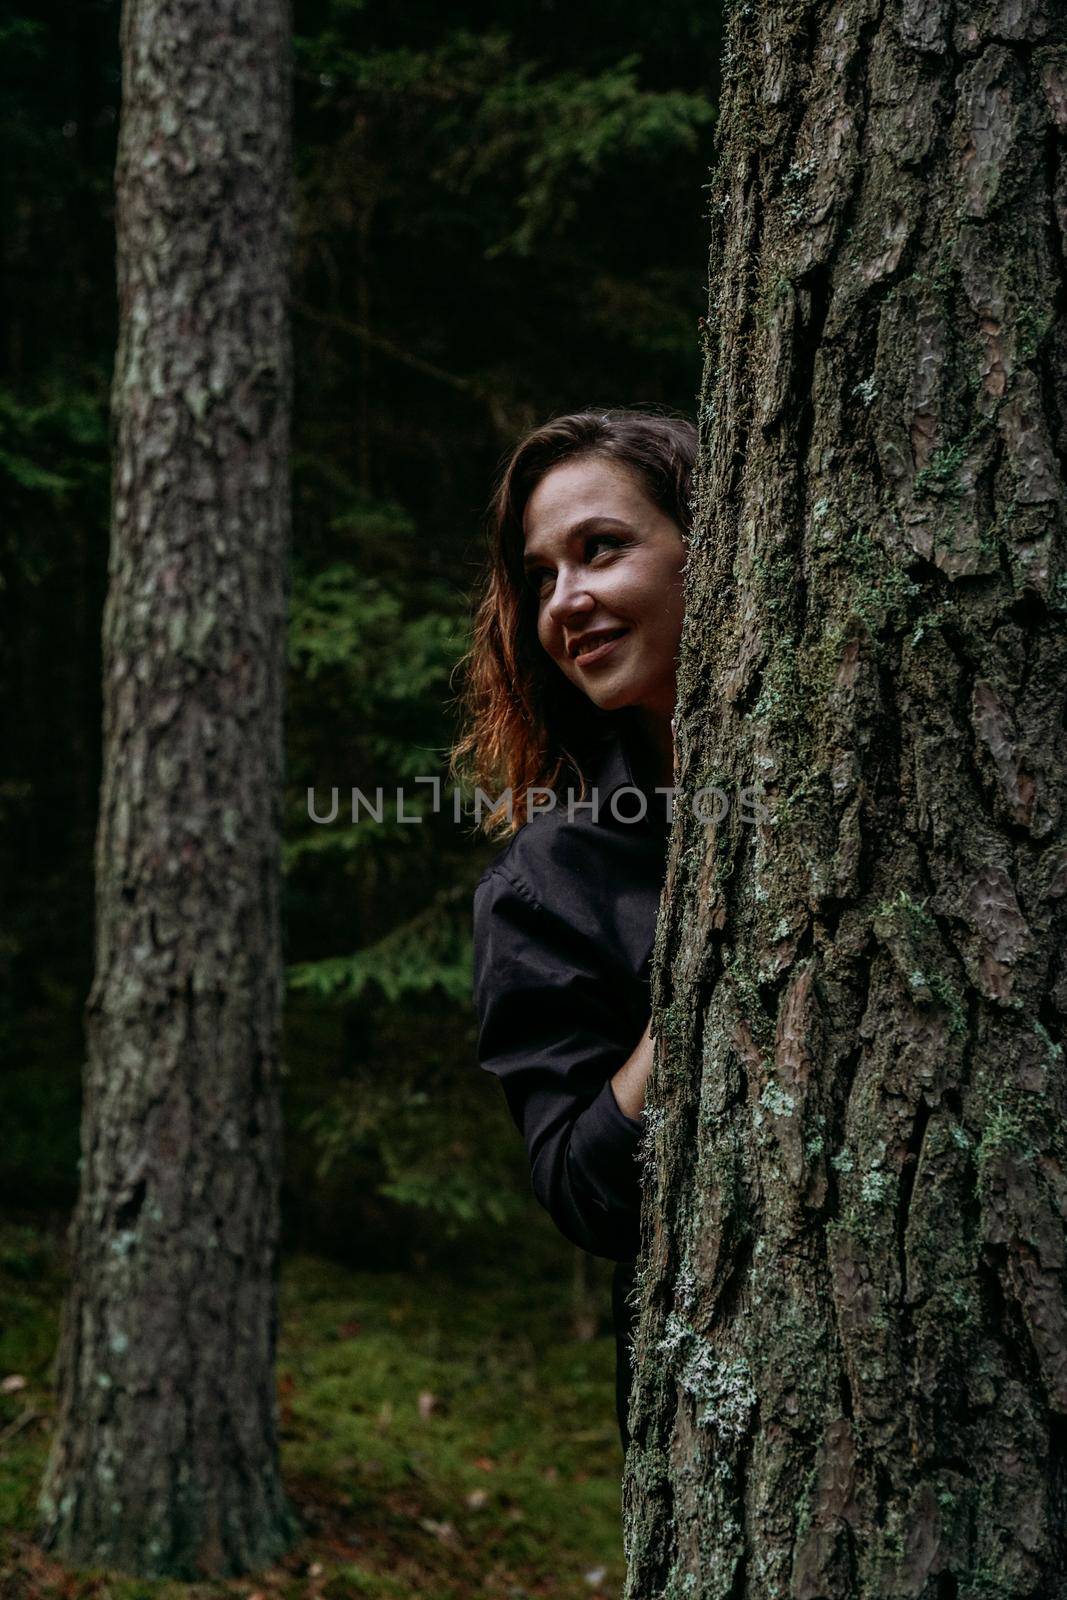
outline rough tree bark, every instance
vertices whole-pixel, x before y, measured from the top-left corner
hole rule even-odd
[[[190,1577],[247,1570],[274,1557],[290,1531],[277,1463],[274,1381],[280,1144],[278,1069],[280,996],[279,844],[288,491],[289,24],[284,0],[126,0],[122,24],[124,91],[117,179],[120,336],[113,395],[116,428],[110,577],[105,619],[104,769],[97,843],[96,975],[87,1006],[88,1047],[80,1197],[72,1229],[73,1275],[61,1337],[58,1422],[42,1500],[45,1543],[73,1561]]]
[[[1064,1017],[1067,1012],[1065,797],[1067,355],[1067,10],[1047,0],[752,0],[731,10],[713,212],[712,286],[699,491],[679,701],[682,790],[763,782],[773,821],[746,826],[742,807],[705,828],[683,807],[673,843],[657,948],[656,1014],[660,1041],[651,1094],[641,1312],[625,1497],[630,1597],[1046,1599],[1067,1595]]]

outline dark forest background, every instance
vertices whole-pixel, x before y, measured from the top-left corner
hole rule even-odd
[[[297,216],[293,321],[296,360],[286,863],[287,962],[285,1215],[288,1241],[366,1268],[522,1252],[552,1270],[572,1256],[529,1197],[525,1158],[496,1086],[475,1068],[469,937],[470,891],[493,851],[443,814],[418,826],[345,824],[344,795],[444,773],[471,597],[481,564],[483,510],[500,456],[532,422],[586,404],[659,404],[692,413],[699,374],[698,319],[705,303],[705,193],[713,128],[718,36],[716,7],[669,0],[593,6],[308,0],[295,9]],[[113,0],[44,1],[8,11],[0,27],[3,242],[0,344],[0,880],[0,1199],[12,1217],[63,1216],[75,1196],[83,1007],[92,963],[92,853],[99,774],[100,631],[108,548],[108,388],[116,331],[112,176],[119,105],[118,4]],[[308,822],[306,789],[342,789],[342,817],[331,827]]]

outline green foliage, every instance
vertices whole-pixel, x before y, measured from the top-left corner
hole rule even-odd
[[[0,388],[0,472],[19,488],[43,493],[62,503],[76,490],[99,486],[106,471],[104,452],[107,440],[105,415],[100,395],[83,391],[60,392],[42,403],[23,404],[12,391]]]
[[[448,1092],[449,1075],[469,1063],[434,1057],[405,1019],[413,999],[449,1004],[461,1015],[469,1008],[471,988],[470,899],[474,879],[468,838],[446,811],[433,815],[431,786],[415,784],[416,777],[438,777],[451,738],[446,696],[467,635],[455,600],[436,579],[412,579],[399,563],[415,541],[415,526],[400,508],[351,491],[350,503],[332,522],[348,557],[314,571],[300,565],[294,575],[290,631],[290,763],[294,792],[288,810],[285,862],[291,905],[315,905],[323,891],[322,869],[330,866],[352,885],[344,949],[291,964],[291,992],[372,1019],[371,1037],[397,1064],[384,1081],[370,1076],[357,1062],[338,1062],[343,1081],[299,1117],[299,1128],[316,1152],[316,1176],[323,1183],[344,1169],[396,1206],[437,1217],[447,1232],[487,1220],[496,1225],[510,1215],[500,1193],[513,1183],[469,1143],[443,1164],[439,1153],[455,1147],[454,1094]],[[339,818],[326,825],[310,820],[305,790],[339,790]],[[370,808],[352,820],[351,789],[365,793]],[[418,822],[398,821],[397,790],[403,790],[403,815]]]
[[[9,587],[18,580],[37,585],[64,559],[58,537],[40,538],[41,526],[54,527],[75,502],[82,515],[86,509],[103,510],[108,477],[106,416],[102,396],[98,391],[57,388],[46,396],[27,401],[8,388],[0,387],[0,501],[6,510],[0,586]],[[39,535],[36,539],[20,537],[32,517]]]
[[[357,93],[372,117],[403,100],[408,117],[419,114],[435,155],[432,178],[445,189],[468,200],[480,189],[498,192],[506,175],[511,180],[511,226],[487,247],[489,259],[506,252],[529,257],[545,238],[560,233],[577,219],[582,199],[599,176],[633,163],[663,162],[696,149],[700,130],[713,120],[713,108],[706,92],[641,87],[641,55],[632,52],[598,70],[550,70],[543,59],[524,59],[510,34],[494,29],[481,34],[462,27],[444,34],[433,49],[351,49],[341,28],[328,25],[322,32],[297,38],[297,61],[320,85],[319,109]]]
[[[471,981],[471,950],[466,928],[469,918],[469,885],[459,890],[451,888],[440,893],[435,900],[373,944],[351,955],[294,965],[289,974],[292,988],[308,990],[326,999],[360,999],[369,986],[376,986],[386,1001],[393,1004],[436,988],[461,1005],[469,998]]]
[[[340,1002],[361,999],[370,985],[391,1005],[437,986],[454,1001],[465,1003],[470,987],[469,937],[466,932],[469,844],[446,815],[432,816],[433,786],[416,784],[418,777],[443,778],[442,763],[452,738],[447,702],[452,672],[467,638],[455,599],[435,580],[413,583],[380,558],[380,547],[410,544],[415,530],[397,506],[371,504],[363,497],[334,523],[358,558],[334,562],[319,571],[297,570],[293,585],[290,632],[290,798],[285,859],[294,898],[302,893],[301,870],[325,856],[339,863],[343,876],[358,880],[364,901],[360,946],[348,953],[293,963],[292,985]],[[337,822],[320,825],[309,818],[307,790],[340,791]],[[369,806],[352,821],[351,790],[365,794]],[[422,875],[416,894],[404,889],[417,862]],[[415,824],[398,820],[397,789],[402,789],[403,816],[420,818]]]
[[[451,676],[467,638],[454,600],[443,592],[424,596],[423,604],[445,606],[411,615],[412,597],[403,595],[400,584],[361,574],[351,562],[337,562],[317,573],[296,575],[291,603],[290,662],[295,678],[323,699],[343,702],[346,716],[359,726],[371,754],[390,759],[390,776],[413,776],[422,771],[426,756],[399,735],[405,729],[429,731],[443,737],[448,731],[435,707],[447,694]]]
[[[353,1092],[339,1093],[303,1124],[319,1152],[318,1174],[322,1179],[369,1158],[382,1169],[375,1192],[396,1204],[439,1217],[448,1236],[455,1236],[464,1226],[486,1223],[498,1226],[516,1222],[525,1208],[525,1184],[516,1185],[515,1163],[508,1148],[503,1159],[487,1150],[477,1159],[477,1107],[469,1094],[463,1096],[472,1118],[456,1129],[454,1107],[442,1092],[448,1073],[438,1072],[435,1093],[363,1075]]]
[[[577,219],[583,196],[596,178],[618,161],[670,159],[676,152],[695,148],[698,130],[712,120],[713,110],[706,96],[675,91],[658,93],[642,90],[638,79],[639,57],[631,55],[592,77],[566,72],[549,79],[538,79],[536,66],[527,62],[486,85],[466,141],[444,173],[464,192],[514,162],[522,172],[522,183],[515,200],[519,224],[489,249],[490,258],[509,250],[525,257],[531,254],[544,236],[560,232]],[[506,54],[507,40],[494,41]]]
[[[12,1135],[6,1142],[0,1168],[23,1199],[54,1202],[69,1195],[77,1152],[81,1007],[88,987],[91,944],[89,867],[95,818],[88,806],[99,720],[99,639],[108,478],[106,417],[102,384],[77,388],[57,379],[30,396],[0,383],[0,738],[6,759],[0,786],[0,876],[5,886],[5,919],[0,935],[0,1053],[7,1069],[0,1081],[0,1106]]]

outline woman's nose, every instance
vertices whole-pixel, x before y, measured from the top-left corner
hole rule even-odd
[[[579,572],[569,574],[562,569],[557,575],[548,607],[549,615],[554,622],[565,622],[569,617],[586,613],[596,602],[589,591],[584,573]]]

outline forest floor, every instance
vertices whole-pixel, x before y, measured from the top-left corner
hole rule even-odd
[[[568,1278],[520,1283],[499,1269],[452,1278],[352,1271],[315,1257],[293,1257],[284,1264],[278,1377],[284,1481],[302,1531],[288,1553],[269,1569],[238,1580],[186,1583],[140,1580],[99,1571],[69,1571],[42,1553],[34,1544],[35,1502],[47,1450],[53,1407],[51,1383],[64,1269],[60,1241],[25,1225],[0,1230],[0,1600],[351,1600],[534,1600],[614,1600],[623,1578],[619,1499],[621,1457],[614,1417],[613,1342],[609,1334],[577,1339]]]

